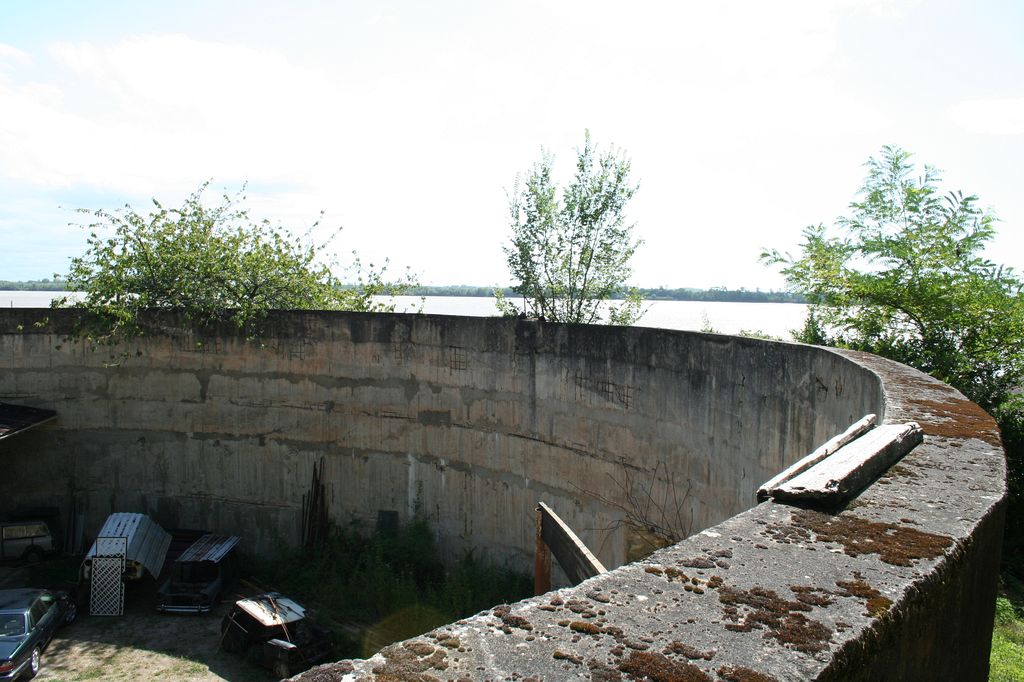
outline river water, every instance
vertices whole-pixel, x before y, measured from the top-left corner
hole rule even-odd
[[[808,307],[804,304],[780,303],[715,302],[687,301],[652,301],[645,303],[646,313],[637,326],[687,330],[701,330],[708,327],[719,333],[736,334],[742,332],[757,332],[790,339],[790,330],[801,328]],[[474,316],[493,316],[498,314],[492,297],[459,297],[443,296],[421,297],[404,296],[395,298],[396,311],[416,311],[422,306],[423,313]],[[0,307],[49,307],[52,298],[66,295],[62,292],[22,291],[0,291]]]

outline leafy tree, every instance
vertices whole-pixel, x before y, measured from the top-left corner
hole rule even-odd
[[[908,152],[887,145],[879,157],[867,161],[868,175],[849,216],[838,218],[834,232],[821,225],[805,228],[799,258],[770,249],[761,254],[763,262],[780,265],[790,287],[807,295],[814,305],[800,340],[867,350],[912,365],[952,385],[989,411],[1001,409],[1024,380],[1024,284],[1013,272],[986,259],[981,252],[994,235],[995,216],[979,207],[977,198],[957,191],[943,193],[938,187],[940,172],[927,165],[919,176]]]
[[[994,235],[994,216],[978,207],[976,197],[938,190],[939,172],[927,165],[919,176],[906,151],[886,146],[880,158],[867,161],[868,174],[857,201],[850,204],[851,216],[838,219],[834,235],[820,225],[806,228],[799,258],[767,249],[761,259],[770,264],[780,264],[791,288],[806,294],[813,304],[803,330],[797,334],[798,340],[867,350],[912,365],[954,386],[991,413],[1000,426],[1007,456],[1009,499],[1003,554],[1004,566],[1024,576],[1024,361],[1024,284],[1013,272],[984,258],[981,252]]]
[[[79,209],[93,217],[85,254],[72,260],[66,283],[67,290],[82,292],[82,299],[60,299],[55,305],[76,305],[93,313],[86,334],[96,341],[114,342],[140,333],[139,312],[148,309],[173,309],[181,313],[184,324],[197,327],[228,321],[249,334],[258,333],[260,323],[271,309],[393,310],[393,306],[376,302],[372,296],[383,294],[397,295],[413,284],[409,275],[395,284],[384,280],[385,269],[362,268],[357,258],[352,268],[358,280],[356,286],[344,285],[333,273],[332,264],[321,261],[327,244],[313,245],[266,221],[254,221],[239,204],[244,198],[224,195],[219,203],[209,208],[201,200],[208,183],[204,183],[177,208],[166,208],[154,199],[155,209],[144,215],[128,205],[117,211]]]
[[[513,290],[524,297],[526,311],[554,322],[596,323],[606,308],[609,323],[629,325],[642,315],[640,295],[634,290],[630,291],[622,304],[612,306],[606,302],[623,291],[631,270],[629,262],[640,243],[632,238],[633,225],[626,222],[623,209],[638,187],[629,181],[630,161],[613,149],[600,155],[587,131],[583,148],[577,150],[576,176],[561,194],[552,177],[553,157],[542,150],[542,160],[532,167],[521,189],[518,177],[509,205],[512,231],[511,244],[504,249],[514,283]],[[520,309],[500,292],[496,292],[498,308],[506,315],[518,314]]]

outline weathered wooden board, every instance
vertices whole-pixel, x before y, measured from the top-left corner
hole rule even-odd
[[[535,511],[536,518],[535,529],[535,558],[534,581],[534,595],[542,595],[551,590],[551,552],[543,538],[543,519],[546,511],[538,506]]]
[[[842,433],[827,441],[812,452],[765,483],[757,491],[757,501],[762,502],[771,497],[771,491],[784,483],[794,478],[808,469],[831,455],[875,426],[877,419],[876,414],[868,414],[850,426]]]
[[[607,572],[605,568],[575,534],[555,513],[552,509],[541,501],[538,506],[541,528],[541,537],[573,585],[577,584],[591,577]]]
[[[796,501],[825,506],[838,506],[858,493],[878,476],[923,440],[923,432],[917,423],[911,422],[904,424],[882,425],[844,446],[830,456],[804,472],[770,491],[771,498],[781,501]]]

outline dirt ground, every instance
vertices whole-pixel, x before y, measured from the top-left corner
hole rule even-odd
[[[197,681],[216,680],[263,682],[275,679],[268,671],[250,665],[240,656],[219,651],[220,622],[231,602],[224,601],[212,613],[196,616],[158,614],[153,608],[155,584],[151,581],[129,585],[126,596],[126,614],[121,617],[89,617],[87,597],[81,600],[78,620],[60,630],[42,656],[42,669],[36,680],[71,682],[90,680],[132,681],[139,680]],[[36,566],[0,566],[0,588],[27,586],[62,588],[47,577],[60,572],[45,562]]]

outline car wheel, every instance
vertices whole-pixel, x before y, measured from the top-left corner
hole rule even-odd
[[[23,556],[26,562],[32,564],[37,564],[42,561],[43,557],[42,551],[36,547],[29,547]]]
[[[74,601],[70,601],[66,612],[64,618],[64,624],[69,625],[75,621],[77,617],[77,605]]]
[[[40,648],[36,647],[32,652],[29,666],[24,679],[33,679],[38,673],[41,666],[41,655]]]

